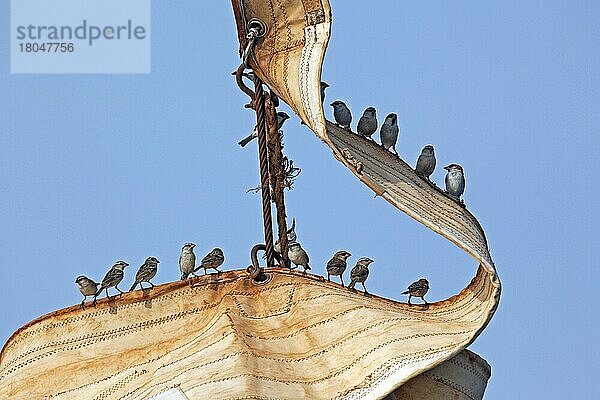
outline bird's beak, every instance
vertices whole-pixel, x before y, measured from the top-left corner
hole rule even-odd
[[[233,75],[235,76],[237,74],[237,70],[235,70],[230,74]]]
[[[450,166],[449,165],[442,168],[446,170],[449,171],[450,170]]]
[[[333,106],[335,104],[331,103],[330,102],[330,106]]]

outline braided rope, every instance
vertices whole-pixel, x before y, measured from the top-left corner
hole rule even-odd
[[[267,121],[269,129],[268,136],[268,142],[269,170],[270,174],[273,200],[275,204],[277,217],[278,232],[281,254],[283,260],[284,266],[289,266],[286,214],[284,195],[285,179],[283,168],[283,157],[281,139],[281,135],[278,128],[276,110],[270,96],[265,96],[265,107],[267,115]]]
[[[273,235],[270,192],[269,181],[269,171],[267,145],[267,135],[268,125],[265,117],[265,96],[261,80],[257,76],[255,79],[255,95],[254,102],[257,119],[258,143],[262,202],[264,230],[267,266],[271,267],[274,266],[273,243]],[[254,280],[262,271],[259,267],[258,271],[254,271],[251,274]]]

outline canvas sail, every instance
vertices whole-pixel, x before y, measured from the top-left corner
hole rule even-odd
[[[260,286],[254,283],[243,269],[162,285],[150,290],[133,292],[82,310],[75,306],[36,319],[13,334],[0,353],[0,399],[150,399],[160,396],[184,396],[190,399],[446,399],[481,399],[490,371],[484,360],[465,350],[488,324],[498,306],[501,286],[481,226],[469,211],[418,177],[404,161],[325,120],[320,99],[321,66],[330,35],[331,11],[327,0],[233,0],[241,48],[245,47],[245,25],[251,18],[259,18],[268,26],[266,36],[258,41],[248,61],[257,74],[294,110],[352,174],[395,207],[460,247],[480,264],[470,284],[454,297],[421,308],[374,296],[363,296],[315,275],[295,273],[284,269],[267,269],[270,280]]]

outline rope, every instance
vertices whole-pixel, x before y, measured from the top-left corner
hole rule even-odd
[[[269,129],[268,142],[269,168],[271,183],[273,200],[275,204],[277,217],[279,243],[284,266],[289,266],[286,213],[284,197],[285,177],[283,169],[283,157],[281,139],[281,135],[278,128],[276,109],[270,96],[265,96],[265,106],[267,114],[267,121]]]
[[[273,234],[269,180],[269,171],[267,145],[267,131],[268,127],[265,115],[265,95],[262,87],[262,83],[258,77],[255,77],[255,93],[254,104],[257,117],[258,144],[259,150],[259,158],[261,186],[264,230],[267,266],[270,267],[274,266]],[[261,267],[256,271],[252,271],[251,275],[254,280],[262,271]]]
[[[248,65],[248,59],[258,39],[265,35],[267,27],[261,20],[255,18],[247,23],[246,45],[242,53],[242,63],[236,71],[236,81],[241,90],[252,98],[252,103],[246,106],[254,109],[257,117],[257,124],[262,205],[266,259],[268,268],[274,266],[274,256],[273,233],[271,205],[271,186],[273,190],[273,195],[277,210],[280,243],[283,255],[283,263],[287,266],[287,234],[284,198],[283,197],[284,177],[282,171],[282,155],[281,142],[275,110],[270,97],[265,95],[261,80],[255,75],[254,82],[255,88],[254,92],[243,83],[242,75],[244,70]],[[250,277],[255,280],[262,274],[262,268],[254,263],[249,269]],[[269,137],[269,146],[266,144]]]
[[[258,39],[266,34],[266,25],[261,21],[257,19],[252,19],[247,25],[246,45],[242,53],[242,63],[238,68],[236,72],[236,81],[241,90],[249,96],[253,101],[245,107],[255,109],[257,120],[257,124],[259,155],[259,161],[261,185],[263,219],[265,242],[265,250],[267,263],[267,267],[274,267],[274,252],[270,189],[269,182],[269,165],[267,143],[267,138],[270,122],[265,117],[265,94],[260,79],[255,76],[254,84],[255,88],[254,92],[243,83],[242,75],[245,68],[248,67],[248,59]],[[258,264],[253,262],[252,266],[247,269],[251,278],[255,280],[264,274],[262,268]],[[243,5],[239,10],[244,11]]]

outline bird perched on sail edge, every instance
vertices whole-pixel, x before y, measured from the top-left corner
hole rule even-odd
[[[225,259],[223,251],[219,248],[215,248],[210,252],[201,260],[201,264],[196,268],[194,269],[194,273],[202,268],[204,269],[204,274],[206,274],[207,269],[214,269],[218,273],[222,272],[217,268],[223,264]]]
[[[338,125],[350,131],[351,120],[352,122],[352,117],[351,113],[349,109],[344,102],[337,100],[330,104],[333,108],[334,119]]]
[[[292,263],[296,266],[301,266],[304,268],[304,272],[311,269],[309,265],[309,257],[305,250],[301,246],[298,242],[293,242],[288,244],[288,257]]]
[[[364,111],[357,125],[357,133],[362,136],[371,139],[373,134],[377,129],[378,123],[376,116],[376,109],[373,107],[367,107]]]
[[[418,158],[415,169],[416,173],[420,176],[429,180],[432,173],[434,172],[436,164],[436,160],[434,151],[434,147],[431,145],[426,145],[422,150]]]
[[[335,253],[333,256],[328,262],[326,266],[328,276],[327,277],[328,283],[330,280],[330,276],[338,276],[340,277],[342,288],[344,285],[343,278],[343,274],[347,267],[347,260],[351,255],[348,251],[343,250]]]
[[[381,145],[388,150],[392,148],[395,154],[398,155],[397,151],[395,147],[398,139],[399,132],[399,128],[397,124],[397,114],[393,113],[387,115],[385,120],[381,127],[380,132]]]
[[[464,193],[466,182],[463,167],[457,164],[451,164],[443,168],[448,171],[446,175],[445,180],[446,193],[456,200],[460,200],[460,196]]]
[[[187,279],[190,274],[193,274],[195,267],[196,257],[193,250],[196,245],[193,243],[185,243],[182,248],[181,253],[179,260],[179,264],[181,273],[181,280]]]
[[[83,299],[80,305],[81,309],[86,309],[84,304],[88,296],[95,296],[99,283],[97,283],[91,279],[84,276],[78,276],[75,281],[78,286],[81,293],[83,295]]]
[[[411,300],[412,296],[421,298],[425,304],[429,304],[424,298],[429,289],[429,284],[428,279],[422,278],[408,286],[407,291],[400,293],[403,295],[409,294],[408,304],[411,304]]]
[[[369,273],[369,266],[374,260],[367,257],[362,257],[357,261],[356,265],[352,269],[350,273],[350,277],[351,281],[348,287],[353,290],[356,283],[361,283],[364,289],[365,296],[368,292],[365,285],[366,278],[367,280]]]
[[[147,258],[137,271],[135,281],[131,287],[129,291],[133,291],[137,287],[138,283],[143,291],[144,289],[142,282],[149,283],[153,289],[154,285],[150,280],[156,276],[158,265],[161,262],[155,257],[152,256]]]
[[[246,137],[238,142],[238,143],[241,147],[245,147],[249,142],[258,137],[258,133],[257,126],[255,126],[251,134]],[[285,121],[291,117],[287,114],[287,113],[280,111],[282,112],[277,112],[277,117],[278,129],[281,129]]]
[[[100,287],[97,291],[94,296],[94,304],[98,295],[104,290],[106,291],[106,296],[109,297],[108,290],[109,288],[114,287],[120,294],[124,294],[118,287],[118,285],[122,280],[124,276],[124,270],[129,264],[123,261],[117,261],[111,268],[107,273],[103,279]]]

